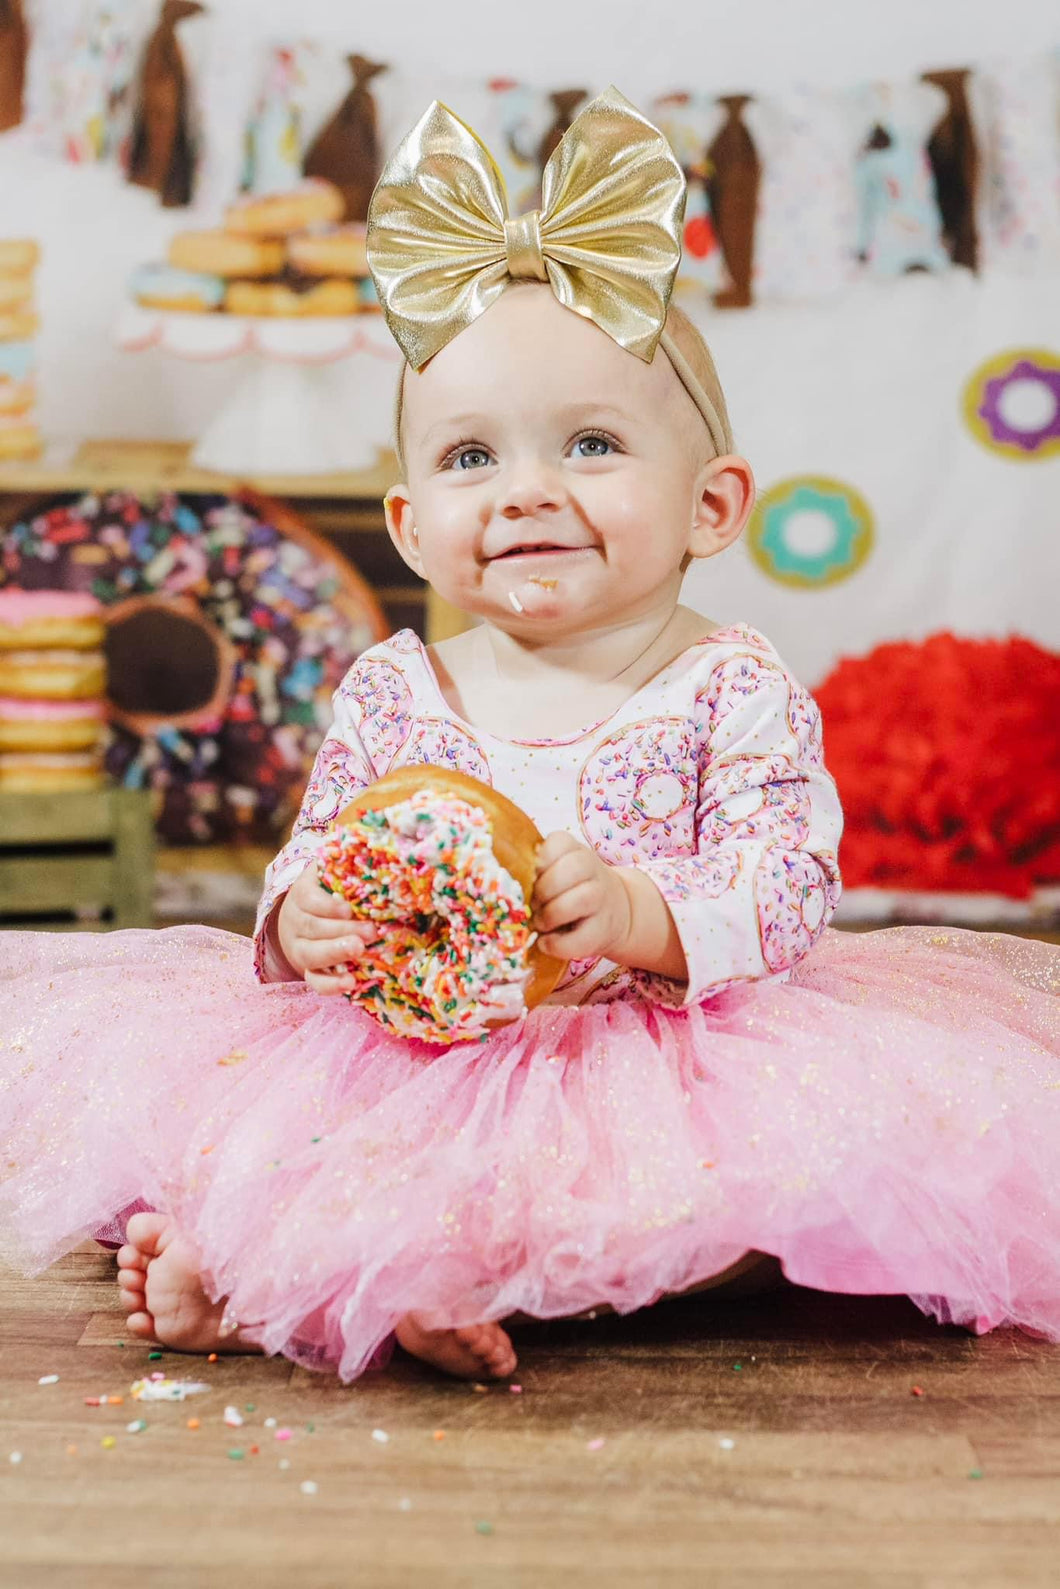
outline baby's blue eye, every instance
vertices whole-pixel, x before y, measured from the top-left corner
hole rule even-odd
[[[580,449],[579,455],[583,457],[603,457],[612,449],[612,445],[608,439],[600,435],[587,435],[579,438],[575,444],[576,451]]]
[[[453,467],[462,470],[480,468],[488,465],[490,455],[485,449],[478,447],[466,448],[455,457]]]

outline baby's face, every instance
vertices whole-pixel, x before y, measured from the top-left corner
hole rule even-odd
[[[624,351],[597,327],[560,305],[546,286],[512,288],[418,373],[406,373],[403,426],[410,511],[423,572],[445,599],[514,633],[549,636],[633,620],[675,601],[693,520],[697,478],[711,451],[705,426],[663,354],[649,365]]]

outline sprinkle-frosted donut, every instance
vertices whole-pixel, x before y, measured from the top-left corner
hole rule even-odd
[[[64,599],[102,605],[111,665],[110,733],[105,762],[112,779],[128,787],[150,787],[156,801],[158,833],[166,843],[225,842],[235,837],[274,846],[290,820],[332,716],[331,697],[358,654],[386,634],[384,615],[356,571],[285,508],[251,492],[184,497],[168,493],[146,502],[127,492],[87,496],[19,519],[0,534],[0,574],[41,600],[45,591],[60,590]],[[156,699],[155,675],[170,695]]]
[[[343,808],[351,802],[359,791],[372,782],[374,774],[363,753],[341,740],[328,737],[320,747],[302,802],[302,809],[309,823],[316,831],[333,822]]]
[[[412,692],[403,672],[393,664],[382,660],[361,659],[341,683],[340,692],[353,707],[361,738],[376,769],[388,770],[409,734],[413,716]]]
[[[828,902],[828,888],[817,857],[809,853],[789,850],[779,844],[763,853],[754,877],[754,892],[762,956],[771,973],[784,970],[802,958],[812,946],[821,931]]]
[[[393,772],[361,794],[343,813],[318,855],[321,885],[349,901],[355,917],[381,923],[380,940],[346,968],[357,980],[349,999],[391,1031],[427,1042],[444,1044],[483,1038],[491,1027],[516,1020],[554,988],[564,964],[538,951],[530,924],[530,905],[541,836],[527,815],[494,790],[444,768],[418,767]]]
[[[400,765],[407,766],[418,764],[434,765],[456,770],[487,784],[492,784],[493,780],[487,757],[476,737],[466,728],[448,719],[427,717],[418,717],[413,728],[400,753]]]
[[[682,718],[657,718],[636,723],[609,736],[596,748],[583,769],[579,781],[579,806],[581,825],[588,843],[610,864],[621,866],[670,854],[677,848],[694,848],[694,819],[697,784],[695,749],[688,723]]]

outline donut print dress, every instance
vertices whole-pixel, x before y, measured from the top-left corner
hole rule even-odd
[[[838,896],[839,803],[824,764],[818,710],[760,634],[736,625],[685,651],[606,720],[558,742],[526,743],[498,739],[461,720],[445,703],[424,646],[407,630],[362,655],[344,681],[291,840],[268,870],[256,942],[203,927],[90,935],[0,934],[0,1244],[5,1255],[34,1270],[138,1205],[170,1212],[197,1246],[207,1287],[266,1349],[350,1379],[386,1361],[396,1321],[412,1310],[432,1329],[522,1314],[555,1318],[606,1303],[624,1313],[716,1276],[750,1252],[774,1253],[794,1282],[847,1293],[908,1293],[926,1313],[982,1331],[1007,1322],[1060,1340],[1060,954],[1050,946],[971,932],[905,929],[850,935],[826,927]],[[566,828],[616,865],[645,869],[668,900],[687,956],[687,985],[601,961],[573,962],[550,1001],[482,1042],[433,1047],[392,1036],[351,1005],[288,980],[271,932],[275,909],[349,796],[391,768],[429,760],[484,778],[528,810],[544,833]]]

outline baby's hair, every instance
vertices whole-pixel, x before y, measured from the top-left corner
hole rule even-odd
[[[734,445],[726,403],[711,354],[701,334],[686,314],[671,301],[667,314],[666,330],[713,404],[723,432],[725,454],[731,452]],[[404,383],[408,365],[403,362],[397,386],[394,422],[394,441],[401,477],[406,478],[406,467],[402,437]],[[716,455],[712,441],[704,459]]]

